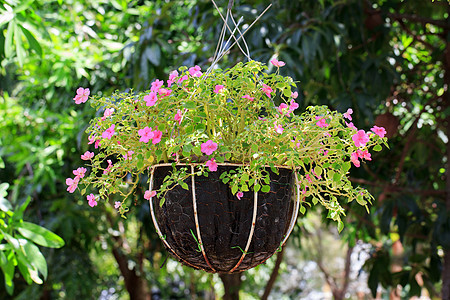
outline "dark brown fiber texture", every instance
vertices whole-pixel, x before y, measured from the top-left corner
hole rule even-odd
[[[229,273],[240,259],[247,244],[252,224],[254,201],[254,191],[246,192],[240,200],[232,193],[230,187],[219,180],[220,173],[237,167],[219,165],[217,172],[210,172],[208,177],[195,176],[195,187],[200,233],[207,259],[213,269],[207,263],[196,240],[197,236],[194,215],[191,178],[185,181],[189,187],[189,191],[185,190],[179,186],[168,192],[163,206],[159,207],[159,199],[153,198],[156,217],[163,237],[176,253],[175,257],[180,257],[183,264],[209,272]],[[293,206],[291,199],[293,178],[291,170],[279,168],[279,176],[268,169],[271,179],[270,192],[266,193],[258,192],[257,216],[254,233],[249,249],[240,265],[232,273],[237,273],[254,267],[262,263],[274,254],[279,248],[288,228]],[[164,166],[155,168],[153,189],[157,190],[165,178],[172,170],[172,166]]]

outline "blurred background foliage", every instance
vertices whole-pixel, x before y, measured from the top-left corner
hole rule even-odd
[[[340,0],[298,1],[278,0],[245,35],[253,59],[268,63],[273,56],[287,63],[280,71],[299,82],[300,108],[321,103],[342,112],[351,106],[354,111],[354,125],[368,130],[374,123],[388,130],[390,149],[373,155],[373,161],[351,172],[352,181],[368,188],[376,199],[369,215],[349,203],[345,230],[339,236],[318,211],[310,210],[301,218],[288,246],[264,265],[244,273],[233,282],[226,278],[191,270],[169,259],[155,232],[140,189],[130,203],[134,203],[126,221],[120,218],[111,206],[100,205],[92,209],[79,195],[66,193],[65,180],[81,162],[80,155],[88,149],[85,130],[90,118],[97,113],[87,105],[76,106],[72,100],[78,87],[89,87],[92,94],[110,93],[115,90],[144,90],[156,78],[166,80],[169,72],[183,65],[191,66],[198,64],[204,70],[210,65],[223,22],[211,1],[77,0],[0,0],[0,168],[0,182],[9,184],[8,201],[17,208],[31,198],[23,218],[53,231],[64,239],[66,245],[60,249],[40,248],[48,263],[48,277],[42,285],[30,285],[18,272],[14,278],[14,299],[211,299],[218,297],[234,299],[226,287],[235,286],[243,299],[291,299],[332,296],[336,299],[374,297],[406,298],[419,295],[446,299],[450,297],[450,190],[449,169],[450,101],[447,88],[450,81],[450,23],[448,2],[436,0]],[[260,0],[235,0],[232,11],[242,30],[246,29],[271,2]],[[246,58],[235,46],[219,64],[224,69]],[[9,299],[3,284],[4,275],[0,272],[0,299]],[[228,1],[218,0],[217,5],[225,12]]]

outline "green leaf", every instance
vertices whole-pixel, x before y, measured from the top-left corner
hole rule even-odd
[[[16,46],[16,54],[20,65],[22,66],[26,55],[24,46],[23,46],[21,30],[17,24],[15,27],[14,25],[14,39]]]
[[[32,281],[38,284],[42,284],[43,282],[41,278],[39,277],[38,272],[36,267],[32,265],[28,259],[22,251],[18,251],[20,252],[16,252],[17,256],[18,266],[21,273],[29,285]]]
[[[5,212],[11,211],[13,209],[11,203],[5,198],[7,195],[7,190],[9,186],[9,184],[7,183],[4,183],[0,184],[0,210],[4,211]]]
[[[382,150],[382,149],[381,145],[375,145],[373,148],[374,151],[378,152]]]
[[[333,181],[338,182],[342,181],[341,180],[341,174],[339,173],[335,173],[333,176]]]
[[[190,101],[186,102],[184,105],[183,104],[184,108],[189,109],[196,109],[197,107],[196,103],[193,101]]]
[[[43,255],[40,251],[38,247],[30,242],[27,242],[24,246],[23,248],[26,256],[29,261],[44,277],[44,279],[46,279],[48,274],[47,265],[47,263],[44,256]]]
[[[238,190],[238,186],[237,185],[233,185],[232,188],[232,194],[235,195],[236,194]]]
[[[181,187],[186,190],[189,190],[188,184],[186,182],[182,181],[181,180],[180,185]]]
[[[3,272],[5,283],[5,287],[9,295],[12,295],[14,288],[14,284],[13,282],[15,267],[14,265],[15,257],[14,251],[10,251],[6,256],[3,251],[0,251],[0,266]]]
[[[249,175],[247,173],[243,173],[241,177],[241,180],[246,181],[250,180],[249,179]]]
[[[344,226],[344,224],[340,219],[338,222],[338,231],[339,233],[343,230]]]
[[[42,56],[42,49],[40,45],[32,34],[25,28],[21,25],[19,24],[20,27],[23,33],[27,39],[30,45],[30,48],[34,50],[39,56]]]
[[[261,186],[258,182],[256,185],[255,183],[254,190],[256,192],[260,191],[261,187]]]
[[[358,196],[357,198],[356,196],[356,200],[358,203],[359,204],[362,206],[363,206],[367,205],[367,201],[363,199],[363,198],[362,196]]]
[[[139,159],[138,157],[137,163],[136,165],[138,169],[142,169],[144,165],[143,159]]]
[[[192,151],[193,147],[193,145],[191,144],[187,144],[183,146],[183,152],[190,153]]]
[[[194,147],[193,150],[194,154],[198,156],[202,156],[201,148],[197,147]]]
[[[28,0],[20,2],[22,3],[14,7],[13,12],[16,14],[27,9],[31,7],[31,3],[35,1],[33,0]]]
[[[252,144],[251,147],[251,149],[255,152],[259,151],[258,150],[258,146],[256,144]]]
[[[20,223],[17,229],[24,237],[30,240],[39,245],[51,248],[59,248],[64,246],[64,240],[60,237],[54,233],[38,225],[32,223],[26,222],[22,222],[24,223]]]
[[[5,38],[5,42],[4,47],[6,59],[12,55],[13,51],[14,44],[13,43],[13,36],[15,24],[14,20],[11,20],[11,21],[8,25]]]
[[[194,127],[195,126],[191,125],[187,127],[186,126],[185,132],[186,134],[190,134],[194,133]]]
[[[270,192],[270,186],[268,185],[263,185],[261,189],[261,191],[265,193]]]
[[[195,130],[198,131],[202,132],[206,130],[206,125],[202,123],[199,123],[195,125]]]
[[[348,162],[344,162],[342,166],[342,169],[344,173],[348,172],[351,167],[351,163],[347,161]]]
[[[321,176],[322,172],[322,168],[318,166],[317,165],[314,169],[314,171],[317,176]]]
[[[14,215],[14,219],[18,220],[22,220],[23,216],[23,214],[28,206],[31,200],[31,198],[29,195],[26,200],[20,205],[18,209],[17,208]]]
[[[305,207],[304,206],[300,206],[300,213],[304,215],[306,211]]]
[[[313,196],[312,201],[315,206],[318,202],[318,199],[315,197],[314,198]]]

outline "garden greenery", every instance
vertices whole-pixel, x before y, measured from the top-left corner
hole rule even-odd
[[[269,192],[271,188],[267,167],[276,172],[278,167],[287,167],[297,172],[299,188],[302,198],[300,212],[305,213],[305,205],[320,204],[328,210],[328,217],[338,222],[339,231],[344,227],[340,217],[345,214],[342,201],[356,201],[367,208],[373,199],[369,192],[359,187],[354,187],[347,176],[352,164],[358,168],[363,160],[371,160],[369,149],[380,152],[382,143],[387,146],[384,128],[375,126],[368,132],[356,128],[351,122],[351,108],[344,114],[330,110],[324,106],[310,106],[301,115],[294,112],[298,108],[296,86],[292,78],[280,75],[278,70],[285,64],[277,60],[271,60],[277,71],[269,74],[265,65],[255,61],[239,63],[229,70],[213,69],[203,73],[199,67],[182,67],[170,73],[168,81],[156,80],[151,84],[151,89],[140,93],[128,92],[119,92],[106,96],[91,96],[89,101],[94,108],[101,111],[102,115],[93,119],[88,128],[89,144],[93,144],[97,153],[87,151],[81,157],[90,169],[89,176],[84,166],[73,171],[75,177],[66,179],[68,192],[73,192],[82,184],[81,194],[85,194],[88,187],[93,191],[87,197],[90,206],[96,206],[98,198],[106,200],[110,194],[120,194],[124,200],[114,204],[123,217],[128,210],[127,200],[139,182],[140,175],[149,172],[150,168],[161,163],[173,163],[173,172],[165,178],[164,183],[158,190],[144,192],[147,200],[157,196],[163,206],[166,192],[178,185],[188,190],[187,180],[192,174],[188,168],[174,168],[177,164],[195,164],[195,174],[205,176],[217,170],[217,164],[224,163],[242,164],[237,170],[222,174],[220,178],[229,185],[234,195],[239,198],[246,192],[253,191]],[[77,104],[87,102],[90,93],[89,89],[79,88],[74,99]]]

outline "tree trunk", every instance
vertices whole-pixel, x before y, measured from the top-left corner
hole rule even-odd
[[[239,298],[239,292],[241,285],[242,282],[241,277],[241,273],[237,273],[233,274],[221,274],[219,275],[223,283],[225,292],[223,299],[224,300],[238,300]]]
[[[450,90],[449,92],[450,84],[450,42],[447,42],[446,49],[444,53],[444,61],[443,59],[445,73],[444,74],[444,83],[447,87],[446,88],[443,96],[444,108],[450,108]],[[445,249],[444,256],[444,261],[442,273],[442,299],[450,299],[450,249]],[[446,202],[447,216],[450,216],[450,142],[448,141],[446,145],[446,155],[447,159],[446,164]],[[450,115],[447,115],[444,121],[444,125],[446,129],[446,134],[450,139]],[[446,18],[449,20],[450,16]],[[448,11],[450,12],[450,8]]]
[[[119,266],[122,276],[124,277],[125,285],[130,297],[129,300],[151,300],[151,294],[148,287],[147,281],[143,278],[138,275],[135,269],[130,270],[128,267],[128,260],[126,256],[121,253],[117,248],[113,248],[112,252]]]
[[[280,252],[277,253],[277,256],[274,268],[273,268],[272,272],[265,289],[264,292],[263,297],[262,295],[261,300],[267,300],[269,296],[278,275],[279,270],[284,254],[284,250],[285,248],[283,247]]]

